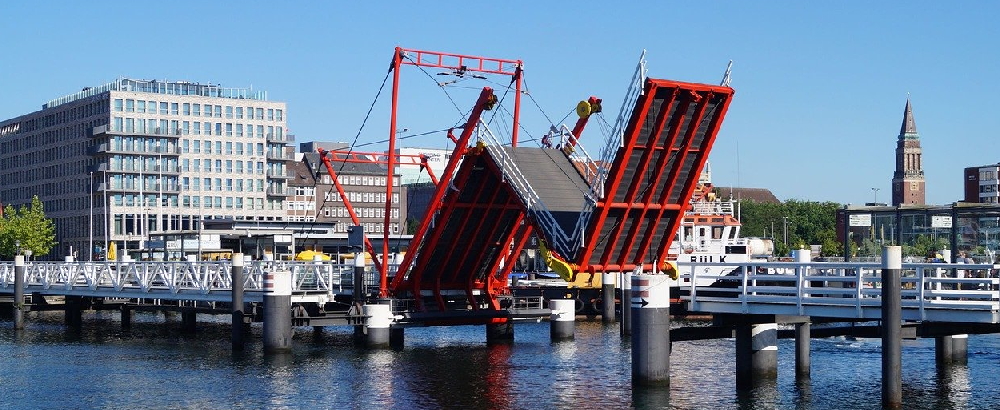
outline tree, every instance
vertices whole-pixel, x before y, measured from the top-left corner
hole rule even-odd
[[[823,256],[842,255],[841,245],[831,246],[836,242],[836,212],[842,205],[831,202],[821,202],[801,201],[792,199],[780,204],[756,202],[751,200],[740,201],[741,218],[744,236],[765,236],[773,239],[777,255],[788,255],[791,250],[805,248],[815,244],[823,245]]]
[[[16,208],[10,205],[4,209],[3,216],[0,220],[0,256],[10,259],[20,251],[30,250],[34,256],[44,256],[49,254],[56,244],[54,222],[45,216],[43,202],[35,195],[30,203]]]

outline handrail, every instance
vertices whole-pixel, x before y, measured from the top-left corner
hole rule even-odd
[[[551,235],[552,247],[564,253],[570,247],[572,241],[557,222],[552,214],[544,204],[539,196],[504,149],[498,140],[489,129],[485,122],[479,121],[479,138],[485,140],[485,147],[501,171],[503,179],[509,182],[510,186],[517,192],[527,211],[534,216],[536,221]]]
[[[680,297],[690,303],[690,310],[699,311],[708,303],[733,306],[732,312],[765,314],[780,312],[803,315],[810,309],[825,309],[824,313],[835,317],[854,318],[872,318],[870,310],[881,306],[882,283],[880,275],[883,266],[875,263],[843,262],[772,262],[712,263],[678,262],[682,280],[691,280],[683,289],[687,294]],[[910,318],[917,320],[930,320],[932,313],[953,310],[955,322],[992,320],[993,313],[1000,310],[1000,265],[981,264],[905,263],[902,265],[901,290],[903,310],[913,310]],[[970,312],[981,312],[986,316],[970,316]]]

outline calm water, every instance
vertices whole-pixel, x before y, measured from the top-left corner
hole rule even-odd
[[[312,409],[568,409],[666,408],[683,409],[875,409],[880,407],[880,345],[878,339],[813,339],[812,382],[797,388],[794,375],[794,341],[780,340],[778,381],[738,395],[735,389],[734,339],[674,343],[671,387],[633,393],[630,381],[630,344],[619,339],[617,326],[605,326],[598,322],[578,322],[576,341],[550,343],[548,322],[517,324],[514,345],[486,347],[483,326],[406,329],[406,348],[400,351],[368,351],[352,347],[350,329],[330,328],[317,337],[309,328],[298,329],[292,354],[264,357],[260,352],[260,326],[254,326],[254,338],[246,353],[238,356],[230,351],[228,323],[200,323],[198,335],[181,335],[179,319],[164,320],[162,315],[136,313],[134,330],[122,333],[116,315],[105,313],[85,315],[82,331],[70,332],[62,324],[62,314],[30,314],[26,331],[14,333],[10,319],[0,319],[0,409],[38,408],[45,409],[261,409],[265,408]],[[904,409],[987,409],[1000,407],[1000,389],[996,375],[1000,358],[1000,336],[970,336],[968,365],[939,374],[935,371],[933,340],[904,341],[903,353]]]

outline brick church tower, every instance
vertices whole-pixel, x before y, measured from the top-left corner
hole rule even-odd
[[[922,152],[909,98],[907,98],[902,125],[897,141],[896,154],[896,166],[892,181],[892,206],[907,205],[925,205],[925,180],[922,165]]]

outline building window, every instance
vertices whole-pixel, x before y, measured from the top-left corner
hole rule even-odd
[[[128,112],[134,112],[134,107],[135,101],[132,99],[127,99],[125,102],[125,111]]]
[[[192,105],[192,115],[196,116],[200,116],[201,114],[201,104],[196,103]]]
[[[170,114],[174,115],[178,115],[179,113],[179,103],[175,103],[170,103]]]
[[[189,103],[183,103],[182,109],[183,115],[191,115],[191,104]]]
[[[161,115],[167,115],[168,113],[168,103],[166,102],[160,102],[160,108],[159,110]]]
[[[283,121],[283,110],[281,109],[277,109],[276,112],[276,120],[279,121]]]
[[[213,115],[212,105],[206,104],[204,107],[204,115],[207,117],[212,117]]]
[[[115,99],[113,105],[114,103],[114,111],[119,112],[123,111],[123,99]]]

